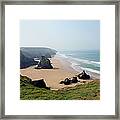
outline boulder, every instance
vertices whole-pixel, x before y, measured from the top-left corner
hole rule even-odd
[[[68,78],[67,78],[63,81],[65,85],[67,85],[71,84],[71,80]]]
[[[71,84],[71,80],[69,78],[65,78],[65,80],[64,81],[60,81],[60,84],[64,84],[67,85]]]
[[[47,87],[45,82],[44,79],[40,79],[42,80],[38,80],[32,81],[32,84],[37,87],[44,88],[46,88]]]
[[[71,80],[72,83],[77,83],[78,82],[77,77],[73,77]]]
[[[72,79],[68,78],[64,78],[66,79],[64,81],[60,81],[59,85],[60,84],[63,84],[68,85],[72,83],[76,83],[80,81],[77,80],[77,77],[73,77]]]
[[[81,79],[90,79],[90,75],[86,74],[86,73],[83,69],[83,72],[78,75],[78,78]]]

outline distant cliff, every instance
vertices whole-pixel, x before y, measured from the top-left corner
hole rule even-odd
[[[34,58],[41,58],[41,56],[45,56],[46,58],[50,58],[54,56],[55,55],[57,51],[53,49],[41,47],[21,47],[20,50],[20,67],[21,69],[24,68],[34,65],[35,65],[38,63],[34,61]]]

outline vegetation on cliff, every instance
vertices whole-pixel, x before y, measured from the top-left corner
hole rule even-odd
[[[31,85],[30,78],[23,76],[21,76],[20,79],[20,99],[23,100],[99,100],[100,98],[100,81],[98,80],[96,80],[92,82],[86,84],[80,85],[73,87],[69,88],[65,88],[60,90],[54,91],[56,90],[51,90],[44,88],[37,87],[32,84]]]

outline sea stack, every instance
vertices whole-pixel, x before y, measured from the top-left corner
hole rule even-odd
[[[36,68],[39,69],[39,68],[44,69],[52,69],[53,67],[51,64],[50,60],[44,56],[41,56],[40,62],[38,64]]]

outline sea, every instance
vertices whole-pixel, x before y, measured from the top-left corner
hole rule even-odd
[[[58,54],[62,57],[66,59],[73,64],[70,65],[77,71],[80,71],[81,69],[84,70],[95,73],[100,74],[100,51],[98,50],[78,50],[76,51],[60,51],[56,54]]]

